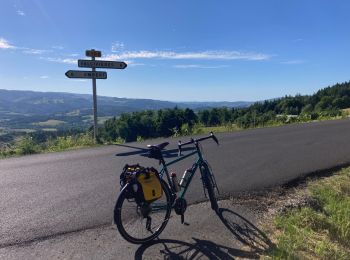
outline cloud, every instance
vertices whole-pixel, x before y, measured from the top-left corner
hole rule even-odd
[[[280,62],[281,64],[292,65],[298,64],[302,64],[306,62],[305,60],[290,60],[286,61]]]
[[[20,16],[25,16],[25,15],[24,11],[20,10],[17,10],[16,13]]]
[[[210,66],[203,65],[197,64],[187,64],[183,65],[176,65],[172,66],[175,68],[184,69],[216,69],[229,67],[228,65],[224,65]]]
[[[44,76],[40,76],[40,79],[48,79],[50,77],[46,75],[42,75]]]
[[[215,51],[193,52],[185,52],[163,51],[146,51],[130,51],[107,55],[104,57],[113,60],[118,60],[133,59],[160,59],[183,60],[247,60],[251,61],[268,60],[271,56],[266,54],[256,53],[251,52],[229,51]]]
[[[113,52],[117,52],[123,50],[125,46],[123,42],[116,42],[112,44],[111,51]]]
[[[48,52],[52,52],[49,50],[33,49],[29,49],[25,48],[25,51],[24,49],[23,53],[27,54],[40,55]]]
[[[6,39],[2,38],[0,38],[0,49],[15,49],[16,47],[10,44]]]
[[[124,61],[127,65],[129,67],[138,66],[142,66],[146,65],[146,64],[133,61],[134,60],[124,60]]]
[[[77,59],[67,58],[61,58],[45,57],[40,57],[40,59],[45,60],[52,62],[67,64],[77,64]]]
[[[51,47],[52,49],[63,50],[64,48],[65,47],[58,45],[53,46]]]

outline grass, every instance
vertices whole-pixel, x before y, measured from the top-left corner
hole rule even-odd
[[[105,116],[103,117],[98,117],[98,124],[102,124],[101,125],[106,121],[109,119],[114,118],[111,116]]]
[[[65,114],[68,116],[79,116],[80,114],[80,110],[78,109],[76,110],[74,110]]]
[[[342,111],[345,117],[346,115],[346,117],[350,116],[350,108],[346,108],[348,109],[342,109]]]
[[[85,133],[87,134],[81,134],[73,136],[58,137],[50,139],[45,143],[40,144],[36,144],[30,137],[26,137],[21,139],[16,146],[10,147],[0,147],[0,158],[6,158],[10,157],[49,152],[55,152],[81,148],[86,147],[91,147],[99,145],[95,144],[91,134]]]
[[[313,201],[315,201],[317,206],[307,206],[297,209],[292,209],[283,214],[276,216],[274,220],[274,226],[272,230],[272,237],[276,243],[276,247],[270,251],[266,258],[279,259],[350,259],[350,168],[346,168],[329,177],[313,182],[308,185],[308,190]]]
[[[49,120],[42,122],[33,123],[33,125],[44,126],[50,126],[48,127],[52,126],[51,127],[53,126],[57,126],[61,124],[65,123],[65,121],[57,120],[49,119]]]
[[[196,129],[194,130],[198,133],[207,133],[212,132],[216,133],[225,132],[230,132],[240,130],[242,129],[237,126],[238,125],[232,124],[233,125],[216,126],[210,127],[200,126]]]

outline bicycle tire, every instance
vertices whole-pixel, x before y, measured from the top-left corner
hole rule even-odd
[[[156,226],[156,230],[151,233],[147,228],[142,222],[147,218],[141,216],[141,212],[138,212],[140,206],[134,201],[127,199],[127,190],[124,188],[117,199],[114,211],[114,221],[121,236],[127,241],[134,244],[143,244],[148,242],[154,239],[159,236],[164,229],[167,224],[170,217],[172,206],[171,202],[172,200],[172,195],[167,183],[163,180],[161,180],[161,185],[163,190],[163,194],[161,198],[149,204],[153,207],[160,204],[163,198],[164,210],[160,210],[152,212],[153,208],[151,210],[148,216],[152,215],[154,218],[154,214],[161,213],[160,218],[161,218],[160,223]],[[146,237],[136,237],[136,234],[131,234],[129,226],[132,230],[136,230],[130,226],[133,225],[137,225],[136,221],[140,222],[139,229],[142,234],[146,234]],[[130,204],[130,210],[133,206],[137,217],[134,218],[130,213],[126,214],[126,218],[122,216],[126,206],[122,207],[126,202]],[[129,223],[125,222],[129,219]],[[164,218],[161,216],[164,215]]]
[[[211,203],[211,207],[216,213],[218,209],[218,207],[217,198],[215,194],[214,182],[213,179],[212,174],[209,169],[208,165],[204,164],[200,167],[202,167],[202,172],[203,176],[202,177],[206,188],[208,192],[209,199]]]

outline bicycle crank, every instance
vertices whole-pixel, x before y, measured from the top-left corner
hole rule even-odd
[[[185,199],[183,198],[177,198],[175,202],[174,208],[175,212],[177,215],[181,215],[181,222],[183,225],[184,221],[184,214],[187,208],[187,203]]]

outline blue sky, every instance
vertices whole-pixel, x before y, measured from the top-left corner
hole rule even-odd
[[[67,79],[64,74],[68,69],[78,69],[77,59],[83,59],[86,49],[94,48],[102,51],[103,59],[127,61],[128,67],[124,70],[108,70],[108,80],[97,80],[98,95],[136,98],[147,98],[177,101],[217,101],[260,100],[278,97],[288,94],[311,94],[321,88],[336,83],[350,80],[350,1],[279,0],[205,1],[201,0],[147,1],[120,1],[62,0],[58,1],[38,0],[2,0],[0,11],[0,88],[5,89],[91,93],[91,80],[77,80]]]

